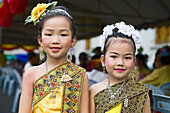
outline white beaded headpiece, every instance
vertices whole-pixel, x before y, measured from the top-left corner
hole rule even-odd
[[[106,25],[108,26],[104,27],[103,31],[102,42],[103,43],[102,46],[102,50],[104,49],[104,45],[106,40],[108,37],[108,36],[113,34],[113,29],[118,28],[118,33],[121,33],[130,37],[132,37],[135,43],[137,49],[140,47],[141,39],[139,34],[132,25],[127,25],[123,22],[118,22],[120,23],[116,23],[115,25],[111,24],[113,25]]]

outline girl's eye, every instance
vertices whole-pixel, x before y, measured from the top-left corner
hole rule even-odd
[[[132,59],[132,57],[125,57],[125,59]]]
[[[61,34],[61,36],[67,36],[67,34]]]
[[[117,58],[117,56],[110,56],[113,58]]]
[[[45,34],[45,36],[52,36],[52,34]]]

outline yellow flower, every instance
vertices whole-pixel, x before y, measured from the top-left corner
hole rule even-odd
[[[32,15],[31,19],[33,22],[40,18],[42,14],[46,11],[47,5],[48,4],[42,4],[44,3],[40,4],[37,4],[37,6],[33,8],[31,15]]]

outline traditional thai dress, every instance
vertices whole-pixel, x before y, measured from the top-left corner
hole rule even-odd
[[[80,107],[80,101],[82,89],[83,81],[85,73],[85,69],[71,63],[65,63],[56,67],[50,71],[49,70],[48,74],[50,77],[51,84],[54,88],[54,92],[56,91],[59,93],[56,93],[56,98],[52,98],[51,95],[47,82],[47,78],[48,78],[47,74],[43,75],[37,80],[34,83],[33,103],[33,113],[79,113]],[[67,66],[67,70],[66,71],[72,79],[71,81],[65,82],[61,85],[60,84],[61,79],[66,68]]]
[[[150,74],[146,76],[146,77],[139,81],[139,83],[144,84],[149,84],[154,85],[158,87],[159,87],[163,84],[169,82],[170,82],[170,65],[165,65],[167,66],[164,66],[160,68],[156,69]]]
[[[152,109],[153,103],[151,94],[151,90],[144,86],[137,83],[135,85],[132,80],[128,80],[126,84],[124,86],[121,95],[115,99],[113,103],[111,105],[110,100],[108,94],[108,90],[107,88],[97,93],[94,98],[95,106],[95,112],[98,113],[142,113],[144,112],[144,108],[146,101],[147,96],[149,95],[151,100],[151,111]],[[120,88],[123,83],[124,82],[116,84],[110,87],[114,93],[118,88]],[[127,106],[125,108],[125,100],[127,100],[128,98],[128,101],[126,101]]]

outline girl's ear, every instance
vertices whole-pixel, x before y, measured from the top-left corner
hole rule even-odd
[[[101,55],[100,59],[101,61],[102,66],[106,65],[105,64],[104,59],[104,55]]]
[[[41,47],[42,44],[42,39],[39,34],[38,38],[38,42]]]
[[[74,36],[71,43],[71,47],[74,47],[77,41],[77,37],[75,36]]]

